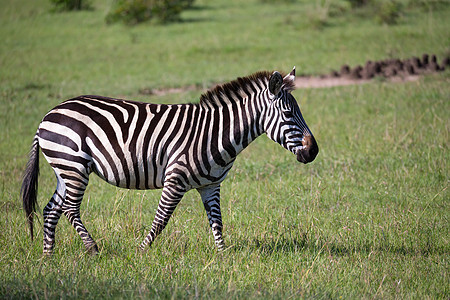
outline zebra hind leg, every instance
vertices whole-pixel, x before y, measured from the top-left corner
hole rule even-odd
[[[223,229],[222,221],[220,205],[220,185],[213,185],[197,189],[201,196],[207,215],[212,231],[215,241],[215,243],[219,251],[221,251],[225,248],[225,244],[223,240],[222,233],[222,227]]]
[[[43,216],[44,222],[43,229],[43,255],[50,255],[52,254],[55,242],[55,235],[56,227],[62,213],[63,209],[62,210],[63,205],[66,200],[66,185],[64,181],[60,175],[58,169],[54,169],[55,174],[57,181],[57,185],[56,190],[49,202],[45,207],[43,211]]]
[[[75,185],[72,178],[72,184],[68,185],[67,192],[66,200],[63,205],[62,210],[64,214],[80,236],[85,246],[87,251],[92,254],[95,254],[99,252],[97,244],[88,232],[81,220],[80,215],[80,207],[88,181],[87,177],[81,177]]]
[[[43,255],[51,255],[53,251],[55,240],[55,232],[57,224],[62,212],[61,204],[64,200],[64,198],[57,189],[47,205],[45,207],[43,211],[44,224],[43,227]]]
[[[88,232],[81,220],[79,208],[81,203],[80,199],[79,203],[67,204],[67,202],[72,202],[67,200],[63,208],[63,211],[69,221],[75,229],[82,239],[87,251],[92,254],[96,254],[99,252],[97,244]]]
[[[176,187],[166,186],[163,189],[162,193],[151,229],[149,233],[141,244],[139,248],[143,251],[146,247],[151,245],[156,238],[162,231],[166,226],[173,212],[183,196],[185,192],[184,190]]]

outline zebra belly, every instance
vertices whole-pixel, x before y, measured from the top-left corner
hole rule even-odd
[[[183,185],[186,190],[194,189],[214,184],[221,183],[225,178],[232,166],[233,166],[234,160],[224,166],[220,166],[211,159],[207,164],[205,164],[200,159],[196,159],[191,155],[188,159],[187,155],[183,154],[172,160],[170,160],[165,170],[165,176],[164,174],[165,181],[183,182]],[[207,165],[207,169],[205,165]]]
[[[148,159],[142,158],[136,159],[136,153],[126,153],[124,158],[119,162],[109,163],[101,160],[97,157],[93,159],[93,166],[92,171],[105,181],[111,184],[122,188],[143,190],[146,189],[161,189],[164,185],[165,175],[165,166],[156,164],[154,159]],[[125,163],[131,161],[132,163],[129,164]]]

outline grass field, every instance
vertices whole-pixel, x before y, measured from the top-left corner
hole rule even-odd
[[[56,182],[51,169],[42,157],[38,203],[40,207],[36,241],[30,241],[19,194],[22,175],[33,136],[40,121],[47,111],[64,99],[82,94],[97,94],[160,103],[196,102],[203,90],[213,83],[226,81],[264,69],[290,70],[294,64],[300,73],[316,74],[338,69],[341,64],[362,64],[368,60],[436,53],[440,59],[450,51],[450,4],[405,6],[397,25],[386,26],[352,11],[329,16],[318,26],[313,24],[315,14],[322,13],[321,1],[297,1],[291,4],[263,4],[259,1],[196,1],[195,8],[182,14],[184,22],[163,26],[141,25],[132,28],[118,24],[109,26],[103,21],[110,4],[94,1],[94,10],[71,13],[50,13],[49,1],[0,1],[0,193],[0,298],[283,298],[383,298],[446,299],[450,298],[449,253],[450,107],[450,71],[426,76],[415,82],[395,83],[379,80],[363,85],[294,91],[304,116],[320,147],[320,153],[313,163],[306,165],[296,163],[295,157],[265,137],[260,137],[240,155],[222,187],[222,210],[227,251],[217,253],[199,194],[193,191],[186,194],[165,230],[146,253],[137,252],[137,247],[149,230],[160,195],[160,191],[132,191],[115,188],[92,175],[82,207],[82,220],[99,245],[100,255],[92,256],[86,254],[80,238],[64,217],[58,223],[54,256],[48,259],[42,256],[42,209],[54,191]],[[195,85],[198,89],[158,97],[139,93],[145,89],[180,87]]]

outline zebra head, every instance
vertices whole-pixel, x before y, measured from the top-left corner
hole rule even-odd
[[[269,99],[269,106],[265,121],[265,131],[268,137],[296,155],[298,161],[306,164],[313,161],[317,155],[319,150],[315,139],[303,118],[302,114],[296,100],[291,93],[294,88],[295,72],[295,68],[283,78],[279,72],[275,71],[271,76],[268,83]]]

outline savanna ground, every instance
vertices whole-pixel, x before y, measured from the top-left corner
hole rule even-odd
[[[92,256],[85,253],[81,240],[64,217],[58,222],[56,251],[51,259],[42,256],[42,209],[54,191],[56,180],[42,156],[36,241],[30,241],[19,195],[22,174],[35,130],[45,113],[64,99],[82,94],[97,94],[160,103],[196,102],[204,88],[264,69],[289,71],[295,64],[300,74],[324,74],[345,63],[353,65],[379,59],[435,53],[441,58],[450,52],[450,5],[444,1],[407,1],[396,25],[381,25],[361,9],[331,12],[325,5],[336,1],[296,1],[292,3],[263,3],[259,1],[196,1],[194,8],[182,14],[183,22],[169,25],[109,26],[103,21],[110,5],[93,1],[94,10],[71,13],[50,13],[49,1],[21,1],[0,2],[0,196],[0,298],[259,298],[449,298],[449,180],[450,72],[425,76],[415,82],[391,83],[378,78],[368,84],[320,89],[299,89],[294,92],[321,151],[313,164],[299,165],[292,155],[263,135],[239,156],[222,189],[222,206],[226,251],[217,253],[199,194],[194,191],[188,193],[178,207],[165,230],[147,252],[141,253],[136,249],[149,230],[160,195],[159,191],[130,191],[113,187],[92,176],[82,207],[82,219],[100,246],[100,255]],[[159,96],[146,95],[142,91],[193,86],[197,89]]]

